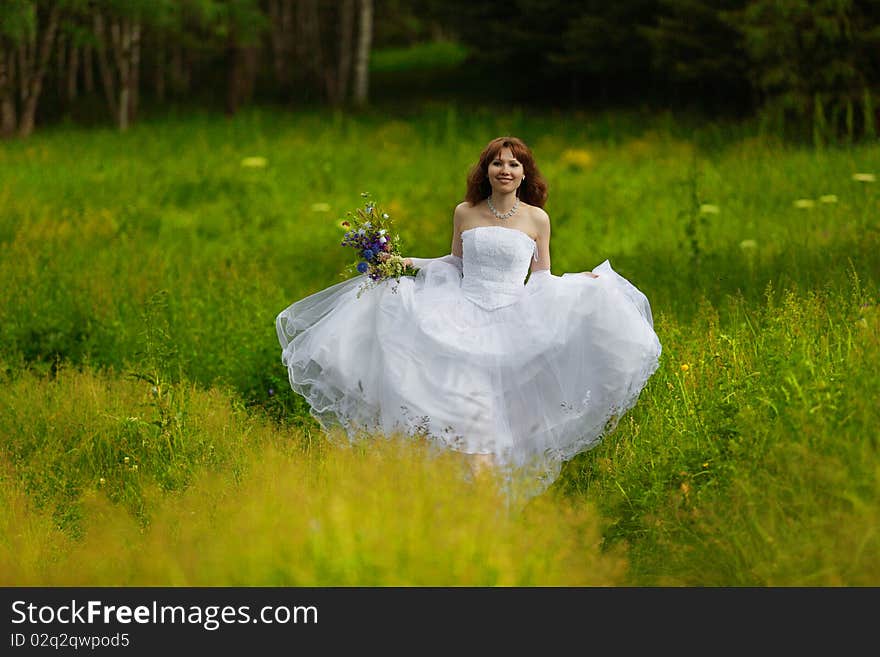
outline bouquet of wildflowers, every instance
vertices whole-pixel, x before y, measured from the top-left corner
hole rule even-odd
[[[348,212],[340,224],[345,231],[341,245],[355,249],[359,257],[345,269],[349,275],[356,273],[368,276],[359,293],[388,279],[399,280],[400,276],[414,276],[418,270],[405,264],[404,259],[400,253],[400,236],[393,231],[393,223],[389,214],[378,207],[369,197],[369,192],[360,194],[366,200],[365,205],[352,212]]]

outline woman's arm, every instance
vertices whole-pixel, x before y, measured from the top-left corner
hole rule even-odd
[[[548,214],[541,208],[535,207],[533,211],[533,219],[536,226],[537,234],[537,259],[532,258],[530,270],[533,274],[540,271],[545,271],[550,274],[551,265],[550,252],[549,246],[550,242],[550,222]]]

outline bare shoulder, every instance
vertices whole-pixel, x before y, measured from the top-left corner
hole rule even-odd
[[[468,224],[468,217],[474,212],[474,208],[468,201],[463,201],[455,207],[453,215],[453,222],[455,227],[458,228],[463,225]]]
[[[460,217],[464,215],[470,207],[470,205],[467,201],[463,201],[455,206],[453,217]]]
[[[548,213],[542,208],[530,205],[528,207],[531,222],[537,234],[542,235],[549,234],[550,228],[550,219]]]

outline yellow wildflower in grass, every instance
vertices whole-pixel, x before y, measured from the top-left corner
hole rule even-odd
[[[801,209],[812,209],[815,205],[815,201],[811,199],[797,199],[794,203],[794,207]]]
[[[564,164],[576,169],[585,169],[591,167],[594,163],[594,156],[589,152],[582,149],[566,149],[561,155],[561,159]]]
[[[265,168],[267,165],[267,160],[265,157],[253,156],[251,157],[246,157],[241,160],[241,166],[247,168]]]
[[[757,242],[753,239],[747,239],[741,241],[739,245],[741,249],[745,250],[749,250],[757,248]]]
[[[329,212],[330,206],[328,203],[321,202],[315,203],[311,205],[311,210],[314,212]]]
[[[689,364],[685,363],[681,365],[681,371],[685,372],[689,371]]]
[[[702,204],[699,209],[700,214],[719,214],[720,210],[719,206],[712,204]]]
[[[105,478],[101,477],[99,480],[99,485],[104,486],[106,482]]]
[[[866,182],[875,182],[876,178],[875,174],[871,173],[854,173],[852,177],[853,181]]]
[[[838,202],[838,197],[835,195],[822,195],[819,199],[820,202],[826,204],[832,204]]]

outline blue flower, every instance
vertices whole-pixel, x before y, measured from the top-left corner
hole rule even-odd
[[[370,260],[374,257],[374,253],[371,249],[367,249],[363,251],[362,255],[365,260]]]
[[[367,272],[369,268],[369,267],[368,263],[364,262],[360,262],[357,266],[357,271],[361,273],[362,274]]]

